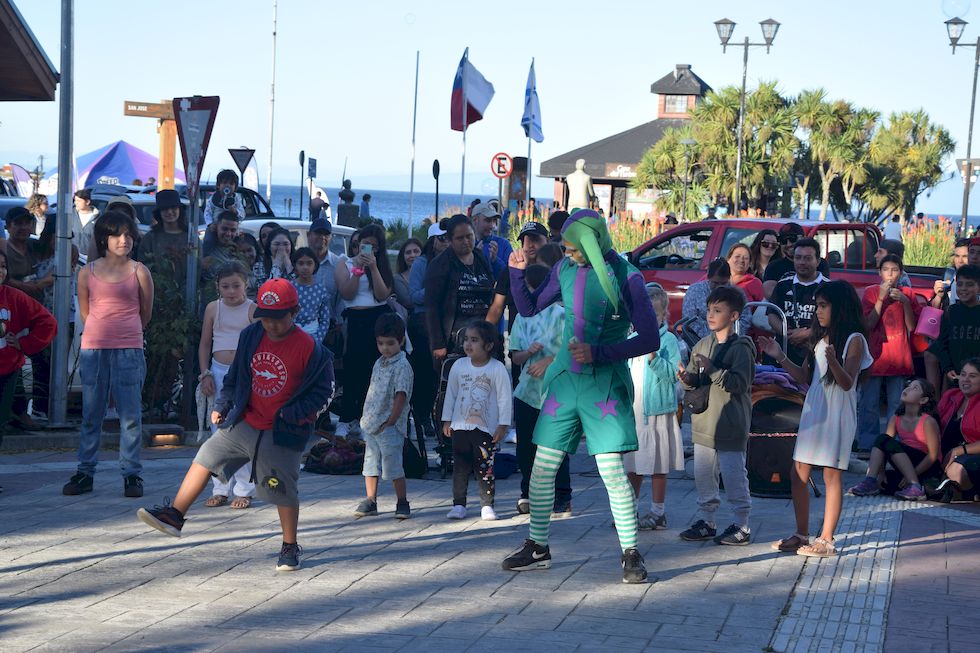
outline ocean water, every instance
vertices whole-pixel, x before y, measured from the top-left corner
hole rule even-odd
[[[371,195],[370,206],[372,217],[379,218],[384,222],[397,221],[408,222],[410,211],[410,193],[403,191],[391,191],[354,188],[355,202],[359,206],[363,192]],[[296,210],[300,200],[298,186],[273,184],[270,206],[277,216],[307,219],[308,215],[309,194],[304,188],[301,213]],[[436,194],[429,192],[415,192],[411,205],[411,221],[416,224],[436,213]],[[458,211],[460,197],[458,191],[454,193],[439,192],[439,214],[444,216]],[[340,204],[339,189],[331,187],[321,189],[326,193],[333,210]],[[467,205],[479,196],[468,194],[465,198]],[[493,197],[478,197],[484,201]],[[264,195],[264,185],[259,190]]]

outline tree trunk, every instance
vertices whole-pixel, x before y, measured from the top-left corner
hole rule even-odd
[[[824,171],[821,166],[821,178],[822,186],[820,211],[818,219],[821,221],[825,221],[829,202],[832,179],[830,175]]]

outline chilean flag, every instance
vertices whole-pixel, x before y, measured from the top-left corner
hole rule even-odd
[[[464,131],[468,125],[481,120],[494,94],[494,88],[468,60],[468,47],[464,53],[459,65],[454,81],[451,100],[451,129],[457,131]],[[464,102],[466,107],[464,121]]]

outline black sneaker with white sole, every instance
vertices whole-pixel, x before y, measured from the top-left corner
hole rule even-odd
[[[523,571],[541,569],[547,569],[551,567],[552,560],[549,547],[540,545],[530,539],[527,539],[520,550],[514,552],[503,561],[502,566],[503,570],[516,571]]]
[[[302,555],[302,548],[296,543],[289,544],[283,543],[279,556],[276,568],[276,571],[297,571],[301,566],[299,557]]]
[[[180,537],[185,520],[182,514],[175,508],[169,504],[169,500],[165,500],[164,506],[155,506],[151,509],[141,508],[137,511],[138,518],[146,524],[166,534],[176,537]]]
[[[708,524],[703,520],[698,520],[689,528],[679,534],[680,538],[686,541],[702,541],[712,539],[717,535],[716,529]]]
[[[635,547],[630,547],[623,552],[621,560],[623,569],[623,583],[632,584],[645,583],[648,575],[645,567],[643,557]]]
[[[399,500],[396,504],[395,518],[401,520],[408,519],[411,517],[411,513],[410,504],[408,500]]]
[[[90,475],[85,474],[77,471],[63,487],[63,495],[71,496],[78,495],[85,493],[92,492],[94,483],[94,478]]]
[[[731,525],[726,528],[724,532],[713,538],[714,542],[719,545],[740,546],[744,546],[751,543],[751,535],[749,530],[731,523]]]
[[[144,493],[143,488],[143,479],[139,476],[134,474],[125,477],[124,482],[124,496],[130,498],[137,498],[142,497]]]

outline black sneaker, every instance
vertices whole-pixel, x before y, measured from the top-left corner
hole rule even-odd
[[[68,483],[63,486],[63,495],[69,496],[92,492],[94,479],[92,476],[79,472],[72,476]]]
[[[411,516],[411,512],[410,505],[408,500],[399,500],[396,505],[395,518],[400,520],[409,519]]]
[[[517,510],[518,514],[529,514],[530,510],[530,503],[528,498],[523,497],[518,500],[517,505]]]
[[[553,506],[552,515],[553,518],[567,518],[572,516],[572,505],[571,501],[556,501]]]
[[[355,517],[359,518],[367,516],[374,516],[378,515],[377,505],[376,501],[366,498],[359,503],[354,513]]]
[[[621,558],[623,570],[623,583],[632,584],[644,583],[647,579],[647,572],[644,565],[643,557],[635,547],[631,547],[625,550]]]
[[[720,545],[743,546],[750,544],[751,540],[751,535],[749,531],[732,523],[723,533],[713,538],[715,543]]]
[[[163,506],[155,506],[151,509],[140,508],[137,512],[137,516],[142,522],[166,534],[176,537],[180,537],[185,520],[182,514],[175,508],[171,506],[167,498]]]
[[[144,493],[143,488],[143,479],[137,475],[130,475],[124,478],[124,497],[135,498],[142,497]]]
[[[520,550],[514,552],[503,561],[502,566],[503,570],[516,571],[523,571],[539,569],[549,569],[552,561],[549,547],[540,545],[530,539],[527,539]]]
[[[279,556],[276,568],[276,571],[296,571],[301,567],[299,557],[302,553],[302,548],[296,543],[291,544],[283,543]]]
[[[702,541],[712,539],[716,536],[717,532],[715,528],[710,526],[703,520],[698,520],[688,529],[679,534],[680,538],[686,541]]]

